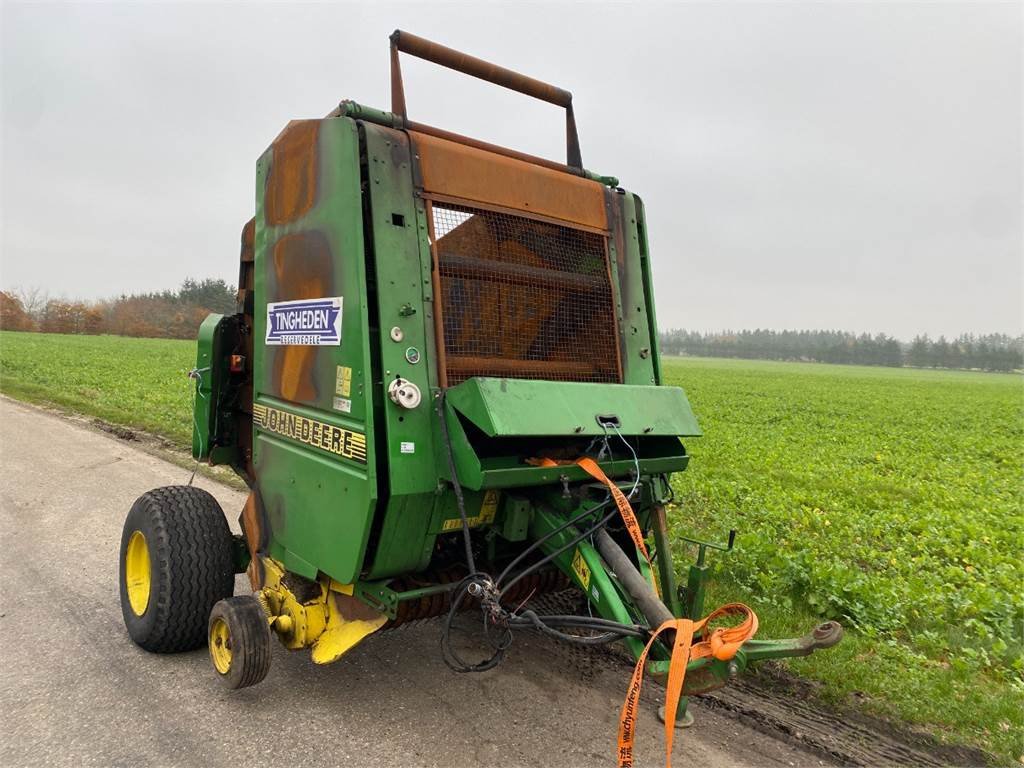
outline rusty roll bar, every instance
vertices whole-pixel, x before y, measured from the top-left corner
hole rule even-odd
[[[408,125],[405,94],[399,59],[399,51],[405,53],[561,107],[566,110],[567,165],[577,169],[583,169],[577,129],[572,104],[572,94],[568,91],[403,31],[397,29],[390,37],[392,112]]]

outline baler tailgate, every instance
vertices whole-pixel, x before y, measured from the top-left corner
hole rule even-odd
[[[701,432],[683,390],[677,387],[659,386],[620,385],[612,388],[598,384],[517,379],[472,378],[448,391],[447,398],[451,406],[490,437],[575,435],[598,436],[608,433],[612,426],[624,435],[679,436],[699,436]]]

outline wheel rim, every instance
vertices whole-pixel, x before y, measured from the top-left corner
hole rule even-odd
[[[139,531],[134,531],[130,537],[125,555],[125,575],[126,589],[130,606],[133,612],[138,616],[143,616],[149,604],[151,588],[151,562],[148,547],[145,536]]]
[[[211,657],[215,667],[220,674],[227,674],[230,668],[232,657],[230,633],[227,623],[223,619],[218,617],[211,624],[209,635],[209,646]]]

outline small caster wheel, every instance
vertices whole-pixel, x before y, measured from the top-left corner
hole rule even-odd
[[[264,679],[269,669],[271,658],[271,641],[267,617],[257,599],[252,596],[236,596],[221,600],[215,604],[210,614],[208,626],[208,646],[211,660],[220,679],[230,689],[239,689],[257,684]]]
[[[694,716],[689,712],[688,708],[685,708],[681,716],[677,709],[675,728],[679,729],[688,728],[694,724]],[[663,724],[666,719],[666,707],[663,705],[658,708],[658,718]]]

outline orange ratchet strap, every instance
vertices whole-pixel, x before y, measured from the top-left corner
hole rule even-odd
[[[530,464],[543,467],[554,467],[569,463],[573,463],[579,466],[592,477],[606,486],[613,497],[631,539],[644,558],[648,565],[651,582],[656,594],[661,595],[654,573],[654,566],[648,552],[639,523],[626,496],[618,487],[604,472],[594,460],[584,457],[572,462],[557,462],[548,458],[528,460]]]
[[[758,627],[758,619],[752,610],[744,604],[735,603],[722,606],[698,621],[685,618],[666,621],[653,633],[637,661],[620,715],[617,756],[619,768],[634,768],[633,751],[637,713],[645,665],[650,648],[661,633],[673,629],[676,634],[671,656],[666,690],[665,721],[666,768],[670,768],[677,707],[683,688],[688,661],[709,657],[724,661],[732,659],[743,644],[755,635]],[[700,635],[711,621],[724,615],[742,615],[747,617],[735,627],[715,629],[705,638],[693,645],[694,634]]]

